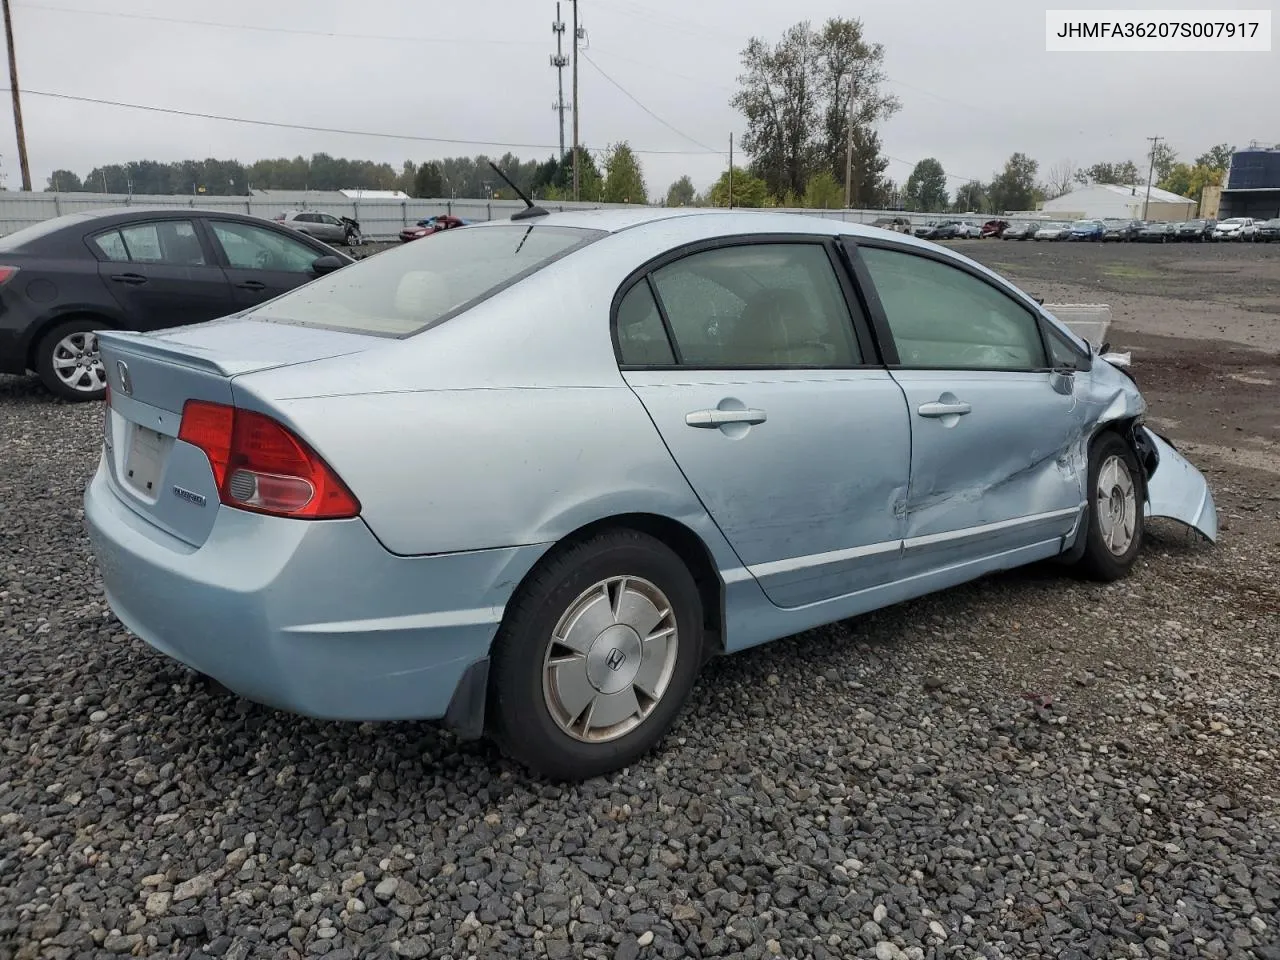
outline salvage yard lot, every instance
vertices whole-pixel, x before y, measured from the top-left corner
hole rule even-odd
[[[625,773],[573,787],[537,784],[486,746],[462,744],[424,724],[346,725],[313,722],[221,696],[128,634],[108,611],[84,535],[80,496],[98,456],[101,409],[53,403],[35,380],[0,379],[0,958],[209,954],[228,957],[687,957],[1280,957],[1280,374],[1280,245],[1116,245],[972,241],[950,244],[1051,302],[1108,302],[1114,309],[1113,350],[1129,350],[1155,426],[1201,467],[1215,492],[1224,535],[1211,547],[1171,524],[1155,524],[1133,577],[1109,586],[1069,579],[1053,565],[1012,572],[723,660],[705,670],[691,706],[661,751]]]

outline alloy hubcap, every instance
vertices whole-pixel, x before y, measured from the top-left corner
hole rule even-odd
[[[97,337],[91,332],[76,332],[66,336],[55,345],[52,355],[52,364],[55,375],[67,386],[76,391],[89,393],[102,390],[105,385],[105,372],[100,358]]]
[[[1100,534],[1109,551],[1116,556],[1123,556],[1132,545],[1136,530],[1138,507],[1135,486],[1128,465],[1122,457],[1112,455],[1104,462],[1098,474],[1096,497]]]
[[[641,725],[659,703],[670,684],[677,658],[678,637],[674,612],[662,591],[649,581],[633,577],[616,577],[598,582],[576,598],[556,626],[544,660],[543,679],[544,702],[560,730],[582,742],[600,743],[618,739]]]

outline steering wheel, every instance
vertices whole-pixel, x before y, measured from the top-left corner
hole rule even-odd
[[[261,248],[256,254],[254,260],[256,268],[261,269],[267,269],[273,265],[273,257],[270,251]]]

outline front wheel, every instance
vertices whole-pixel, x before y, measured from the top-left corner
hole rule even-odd
[[[94,331],[107,326],[101,322],[88,319],[79,319],[65,322],[54,327],[41,339],[36,351],[36,372],[48,390],[63,399],[74,401],[90,401],[102,399],[105,394],[106,384],[105,371],[100,357],[97,337]]]
[[[1111,581],[1121,579],[1129,573],[1141,548],[1144,537],[1144,497],[1138,460],[1130,445],[1118,434],[1106,431],[1093,442],[1089,460],[1089,474],[1086,546],[1080,561],[1081,571],[1094,580]]]
[[[544,776],[561,780],[580,780],[607,773],[636,761],[655,747],[673,724],[694,683],[703,655],[703,613],[698,589],[684,561],[662,542],[638,531],[616,529],[558,551],[533,572],[514,597],[494,644],[490,679],[491,733],[508,755]]]

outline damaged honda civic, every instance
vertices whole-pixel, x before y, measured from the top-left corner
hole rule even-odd
[[[1121,358],[1106,355],[1022,290],[977,262],[924,240],[824,219],[758,212],[629,209],[549,214],[531,205],[510,219],[471,225],[382,253],[226,318],[152,333],[100,332],[108,388],[100,463],[85,492],[86,520],[111,608],[146,643],[248,699],[298,714],[340,721],[435,720],[465,738],[490,737],[519,762],[547,778],[581,780],[636,762],[670,731],[707,660],[1021,565],[1054,559],[1086,576],[1112,582],[1133,569],[1151,517],[1171,518],[1217,540],[1216,506],[1203,476],[1145,422],[1147,405]]]

